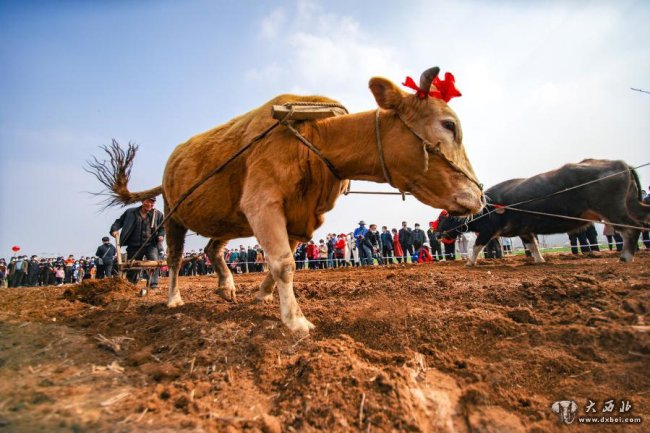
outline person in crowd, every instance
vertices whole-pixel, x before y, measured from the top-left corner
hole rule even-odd
[[[402,227],[399,231],[399,241],[403,254],[405,264],[406,262],[406,257],[412,256],[414,252],[413,245],[412,233],[411,229],[407,225],[407,221],[402,221]]]
[[[504,238],[501,238],[503,249],[503,254],[506,255],[511,255],[513,254],[512,249],[512,243],[511,239],[507,237],[502,237]]]
[[[355,237],[353,231],[347,235],[348,246],[350,251],[351,257],[351,262],[354,267],[360,266],[360,256],[359,251]]]
[[[258,272],[257,267],[257,250],[251,246],[248,246],[247,253],[247,259],[249,272]]]
[[[334,266],[334,262],[335,246],[337,238],[336,239],[336,234],[332,233],[330,233],[327,237],[327,241],[326,243],[328,252],[327,259],[327,268],[333,268]]]
[[[365,227],[366,223],[363,220],[359,221],[359,227],[355,229],[354,234],[354,238],[356,241],[356,245],[358,250],[361,266],[365,266],[369,264],[372,260],[372,253],[370,248],[366,245],[364,245],[364,239],[369,229]]]
[[[319,252],[318,247],[313,240],[310,240],[307,246],[307,257],[308,261],[309,269],[317,269],[317,265],[319,258]]]
[[[370,252],[370,256],[369,265],[374,265],[374,260],[378,260],[377,261],[379,265],[383,265],[384,263],[381,256],[382,246],[379,232],[377,230],[377,224],[371,224],[363,242],[365,247],[369,248]]]
[[[614,226],[607,224],[605,224],[603,228],[603,235],[606,237],[609,250],[611,251],[615,248],[618,252],[622,251],[623,239],[621,235],[615,230]]]
[[[231,270],[231,272],[234,272],[238,266],[239,260],[239,254],[238,250],[235,248],[229,251],[226,260]]]
[[[55,268],[55,263],[54,259],[44,260],[43,267],[42,265],[40,276],[40,283],[42,286],[55,285],[55,274],[54,276]]]
[[[197,270],[198,275],[202,275],[202,276],[207,274],[206,259],[206,255],[203,249],[199,249],[196,262]]]
[[[68,283],[72,282],[73,270],[74,264],[76,260],[75,261],[74,255],[69,255],[67,259],[64,262],[64,270],[65,272],[64,283]]]
[[[9,265],[13,265],[10,270],[10,274],[11,278],[10,287],[20,287],[25,285],[27,277],[28,267],[28,261],[26,260],[26,256],[19,256]]]
[[[441,261],[443,258],[442,248],[436,232],[437,228],[437,221],[430,221],[429,224],[429,228],[427,231],[427,235],[429,243],[431,250],[431,254],[435,261]]]
[[[80,261],[77,268],[76,273],[76,283],[81,284],[81,283],[84,279],[86,272],[85,268],[84,261]]]
[[[455,251],[455,249],[456,239],[450,237],[445,235],[441,239],[444,248],[444,252],[445,260],[456,260]]]
[[[579,254],[581,251],[583,254],[587,254],[591,252],[585,229],[580,229],[580,230],[568,233],[571,249],[572,254]],[[580,246],[580,250],[578,250],[578,241]]]
[[[458,246],[458,250],[460,254],[461,259],[467,259],[469,255],[468,252],[468,245],[469,243],[467,237],[465,233],[461,233],[456,237],[456,242]]]
[[[456,258],[455,253],[455,249],[456,239],[451,237],[446,234],[442,234],[440,240],[443,245],[444,249],[445,260],[455,260]],[[441,217],[446,217],[450,214],[445,210],[442,210],[439,215],[437,219],[438,223]]]
[[[260,246],[256,244],[255,248],[256,252],[256,258],[255,260],[257,268],[256,271],[259,272],[264,272],[265,262],[265,257],[264,252]]]
[[[393,240],[394,254],[397,261],[397,263],[402,263],[403,259],[405,264],[406,262],[406,258],[404,257],[404,253],[402,249],[399,237],[399,233],[396,228],[394,228],[390,231],[392,232]]]
[[[304,269],[306,268],[307,258],[307,244],[303,243],[299,243],[296,248],[296,251],[294,257],[295,257],[297,269]]]
[[[328,255],[328,247],[324,239],[320,239],[318,247],[318,268],[321,269],[326,269],[327,267]]]
[[[386,263],[389,264],[393,263],[393,253],[394,247],[393,242],[393,238],[390,231],[388,230],[387,226],[382,226],[382,232],[380,236],[381,245],[382,247],[381,254],[385,260]]]
[[[344,267],[350,266],[350,253],[349,246],[347,240],[347,236],[342,232],[337,238],[335,245],[335,255],[337,266]]]
[[[117,252],[115,246],[112,245],[108,236],[104,236],[102,239],[102,243],[97,249],[95,254],[97,267],[96,278],[101,279],[107,277],[109,278],[113,276],[113,263]]]
[[[420,263],[429,263],[434,262],[433,256],[431,254],[429,250],[429,245],[425,241],[418,251],[418,255],[417,262]]]
[[[0,288],[7,288],[8,286],[7,276],[8,272],[8,267],[5,259],[4,258],[0,258]]]
[[[37,259],[37,255],[32,255],[28,264],[27,281],[27,285],[33,287],[37,286],[39,282],[39,277],[41,269],[40,268],[40,263]]]
[[[7,268],[7,276],[6,276],[8,287],[14,287],[13,283],[14,279],[14,278],[17,259],[15,256],[10,259],[9,265],[8,263]]]
[[[592,222],[585,230],[585,234],[589,243],[590,251],[592,252],[596,251],[600,251],[598,243],[598,235],[594,224]]]
[[[426,241],[427,239],[426,233],[421,229],[419,223],[415,223],[414,228],[411,233],[411,237],[414,250],[419,250]]]
[[[127,246],[127,260],[143,260],[146,256],[146,260],[159,260],[159,244],[163,242],[164,236],[164,229],[162,224],[164,217],[162,213],[155,208],[156,197],[151,197],[143,200],[141,206],[128,209],[114,222],[110,229],[110,233],[114,237],[120,236],[120,244]],[[137,283],[140,275],[140,271],[129,271],[126,276],[133,284]],[[150,283],[150,288],[156,288],[158,284],[159,271],[157,268],[153,273]]]
[[[65,276],[65,266],[60,264],[58,264],[55,269],[55,284],[58,286],[62,286],[64,282]]]
[[[492,239],[485,245],[484,251],[484,257],[487,259],[499,259],[503,257],[503,252],[501,246],[499,242],[499,237]]]
[[[247,249],[243,246],[245,245],[240,245],[239,254],[239,264],[241,268],[241,272],[239,273],[245,273],[249,271],[248,269],[249,265]]]

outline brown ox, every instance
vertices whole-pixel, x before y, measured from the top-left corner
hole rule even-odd
[[[184,304],[176,284],[187,229],[211,239],[206,250],[218,275],[219,294],[226,299],[235,300],[235,283],[223,257],[223,250],[229,240],[239,237],[255,236],[264,250],[270,271],[260,288],[256,299],[263,301],[272,299],[274,287],[278,287],[282,322],[292,331],[307,331],[314,327],[304,316],[294,297],[293,278],[295,267],[293,252],[298,242],[309,240],[350,180],[362,180],[384,183],[386,179],[377,148],[376,135],[381,139],[386,169],[394,187],[411,193],[420,201],[433,207],[444,208],[455,214],[474,214],[482,209],[483,197],[463,147],[460,123],[455,113],[440,99],[428,98],[422,99],[402,91],[386,78],[372,78],[368,84],[379,106],[379,128],[376,132],[376,111],[371,111],[293,124],[330,162],[340,178],[314,153],[305,146],[284,126],[278,126],[218,174],[210,178],[184,201],[166,223],[168,260],[171,270],[168,305],[174,307]],[[272,124],[271,106],[291,102],[335,102],[327,98],[281,95],[261,106],[220,126],[200,134],[177,146],[167,161],[162,186],[138,193],[129,193],[124,180],[112,186],[114,196],[122,203],[135,202],[149,195],[163,192],[166,213],[200,179]],[[439,69],[433,68],[422,74],[420,87],[428,90]]]

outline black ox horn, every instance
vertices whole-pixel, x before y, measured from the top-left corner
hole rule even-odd
[[[420,90],[428,96],[432,82],[438,75],[440,71],[439,67],[433,67],[426,70],[421,74],[420,81]]]

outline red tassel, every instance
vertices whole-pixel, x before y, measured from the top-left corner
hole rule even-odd
[[[444,100],[445,102],[449,102],[452,98],[457,97],[462,95],[455,86],[455,78],[452,73],[446,72],[444,80],[440,80],[437,76],[434,80],[434,85],[438,90],[440,94],[440,99]]]
[[[420,99],[424,99],[428,96],[443,100],[443,101],[448,102],[455,97],[462,96],[462,95],[455,86],[455,79],[452,73],[446,72],[444,81],[436,77],[433,82],[435,90],[429,89],[428,94],[416,84],[412,78],[407,76],[403,85],[416,91],[416,96]]]

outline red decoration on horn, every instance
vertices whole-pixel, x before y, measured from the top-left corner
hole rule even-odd
[[[419,88],[419,87],[411,77],[406,77],[405,82],[401,83],[406,87],[416,90],[416,94],[419,99],[424,99],[428,96],[443,100],[443,101],[448,102],[454,97],[463,96],[455,86],[455,78],[452,73],[446,72],[444,80],[440,80],[437,76],[432,83],[435,87],[435,90],[430,90],[428,94],[424,90]]]
[[[20,251],[20,247],[18,246],[13,246],[12,249],[13,252],[17,252]]]

